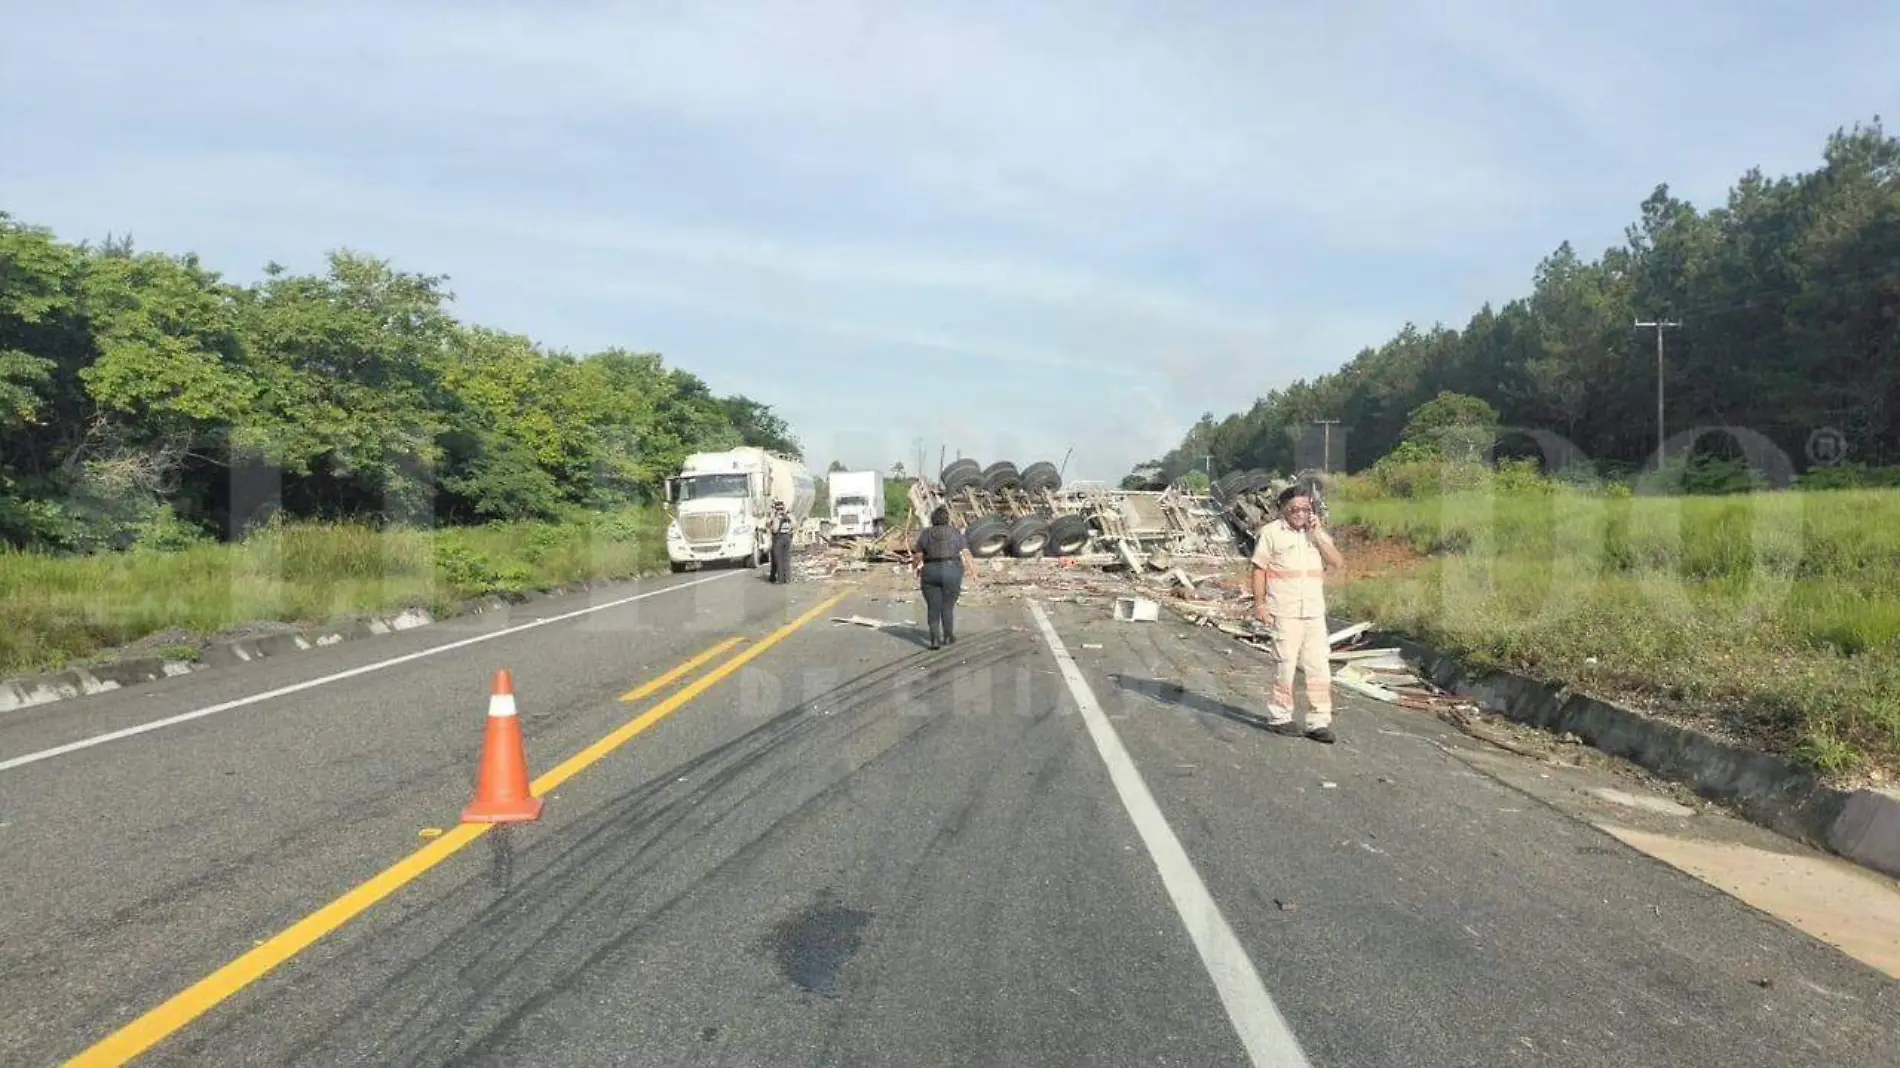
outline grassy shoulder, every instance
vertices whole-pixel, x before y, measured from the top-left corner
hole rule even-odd
[[[1536,484],[1400,499],[1346,499],[1334,505],[1335,521],[1388,550],[1382,557],[1395,566],[1353,569],[1336,594],[1339,608],[1475,661],[1560,682],[1798,759],[1845,781],[1893,781],[1900,768],[1900,490],[1863,490],[1763,493],[1716,497],[1630,496]]]
[[[0,601],[7,624],[0,628],[0,678],[54,670],[156,635],[191,634],[205,636],[255,623],[316,623],[419,606],[440,614],[473,597],[547,589],[586,580],[626,578],[665,568],[664,515],[654,508],[575,516],[561,523],[514,522],[435,530],[381,530],[354,524],[291,523],[268,528],[236,544],[197,544],[175,551],[68,557],[0,551]]]

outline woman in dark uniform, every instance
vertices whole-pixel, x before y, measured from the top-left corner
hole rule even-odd
[[[785,584],[791,582],[793,523],[782,501],[774,501],[770,529],[772,536],[770,563],[770,578],[773,583]]]
[[[931,514],[931,524],[921,532],[914,546],[916,553],[915,567],[920,577],[921,591],[927,605],[931,650],[955,642],[954,611],[964,576],[964,560],[971,560],[962,532],[950,525],[950,513],[946,506],[939,505]]]

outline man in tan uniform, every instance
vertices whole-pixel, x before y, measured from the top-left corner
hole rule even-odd
[[[1294,683],[1297,669],[1304,672],[1310,708],[1306,718],[1305,736],[1320,742],[1332,744],[1331,716],[1330,651],[1324,594],[1324,567],[1343,567],[1344,561],[1329,535],[1320,527],[1309,496],[1296,485],[1285,490],[1279,498],[1281,517],[1261,528],[1252,560],[1252,584],[1256,617],[1271,628],[1278,662],[1276,682],[1269,703],[1268,722],[1274,729],[1288,733],[1294,722]]]

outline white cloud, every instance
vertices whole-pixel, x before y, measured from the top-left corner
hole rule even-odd
[[[1655,181],[1703,196],[1757,161],[1775,171],[1809,165],[1826,131],[1892,101],[1876,46],[1892,15],[1858,19],[1859,34],[1759,12],[1532,5],[1116,6],[1058,0],[1045,4],[568,5],[552,11],[483,3],[271,5],[179,2],[164,7],[43,8],[14,17],[0,49],[0,133],[0,206],[78,237],[131,229],[148,245],[200,250],[214,266],[245,276],[269,258],[310,266],[319,250],[346,243],[455,280],[466,316],[570,346],[613,342],[663,349],[674,362],[785,408],[815,438],[840,406],[884,420],[852,431],[891,441],[1020,432],[1027,451],[1055,455],[1072,440],[1098,478],[1167,447],[1202,410],[1237,411],[1266,389],[1333,368],[1409,320],[1461,324],[1480,302],[1521,294],[1537,259],[1567,237],[1587,253],[1613,241]],[[826,368],[871,366],[924,364],[943,397],[916,398],[914,380]],[[1790,55],[1807,74],[1761,81]]]
[[[678,117],[742,141],[802,178],[853,185],[917,187],[968,212],[1007,214],[1021,227],[1118,243],[1129,233],[1157,240],[1171,226],[1224,227],[1277,214],[1296,215],[1333,238],[1382,248],[1414,247],[1440,214],[1479,201],[1493,209],[1521,202],[1530,190],[1488,155],[1482,137],[1382,73],[1383,63],[1402,69],[1402,42],[1387,36],[1333,34],[1334,51],[1311,47],[1324,24],[1312,16],[1252,14],[1237,18],[1239,35],[1158,10],[1143,22],[1101,16],[1099,6],[1047,5],[974,17],[962,7],[861,8],[853,4],[756,7],[744,18],[732,7],[693,6],[656,23],[602,20],[589,13],[565,19],[465,20],[460,30],[423,29],[441,47],[512,85],[542,79],[556,86],[563,109]]]
[[[236,104],[266,110],[299,99],[333,112],[330,121],[402,128],[406,123],[469,142],[518,136],[539,122],[612,139],[632,159],[655,124],[685,126],[814,189],[928,197],[939,211],[1009,219],[1015,229],[1116,246],[1232,232],[1234,225],[1317,227],[1328,239],[1376,248],[1413,248],[1473,216],[1474,200],[1494,209],[1525,201],[1531,191],[1508,157],[1495,157],[1480,134],[1404,82],[1406,45],[1391,34],[1331,27],[1323,15],[1224,12],[1213,25],[1159,10],[1141,19],[1107,17],[1099,5],[1055,4],[977,12],[963,6],[817,4],[542,10],[400,6],[301,10],[250,4],[196,20],[178,9],[124,16],[118,30],[153,53],[180,57],[186,80],[212,90],[234,71],[271,83],[277,94]],[[110,39],[94,44],[104,93],[141,81],[145,72],[109,61]],[[325,51],[340,63],[310,62]]]

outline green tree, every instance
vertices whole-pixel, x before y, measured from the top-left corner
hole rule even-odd
[[[53,347],[51,336],[62,330],[62,320],[72,314],[74,303],[69,294],[76,264],[70,251],[57,245],[48,231],[18,225],[0,211],[0,433],[37,422],[48,401],[47,393],[58,365],[55,360],[37,353]]]
[[[726,398],[721,402],[727,419],[738,432],[743,444],[781,453],[803,460],[802,446],[791,434],[785,421],[767,406],[741,395]]]
[[[1646,463],[1655,450],[1656,366],[1653,335],[1632,328],[1633,321],[1667,318],[1684,324],[1669,335],[1665,374],[1666,426],[1743,426],[1765,435],[1791,458],[1805,457],[1807,436],[1821,426],[1844,432],[1852,459],[1877,465],[1900,462],[1900,141],[1885,134],[1877,120],[1827,137],[1817,169],[1772,180],[1753,170],[1743,175],[1722,205],[1698,210],[1659,184],[1642,203],[1622,243],[1589,260],[1566,241],[1534,268],[1528,293],[1499,307],[1484,306],[1459,330],[1406,324],[1383,345],[1362,349],[1334,373],[1277,387],[1241,413],[1203,416],[1160,461],[1163,477],[1176,478],[1214,455],[1217,468],[1291,468],[1298,429],[1316,418],[1340,418],[1362,465],[1406,442],[1412,413],[1445,392],[1476,398],[1496,411],[1495,424],[1554,430],[1609,472]],[[1735,448],[1713,435],[1697,447],[1709,459],[1731,458]],[[1501,455],[1525,450],[1528,443],[1507,436],[1497,443]]]
[[[1413,409],[1401,437],[1401,444],[1454,459],[1468,461],[1484,457],[1494,445],[1497,433],[1498,413],[1492,405],[1477,397],[1441,390],[1434,399]]]
[[[652,498],[688,452],[752,443],[796,454],[798,444],[782,418],[757,399],[715,396],[700,378],[651,354],[616,348],[582,357],[545,350],[524,336],[459,323],[450,313],[446,278],[402,272],[385,261],[350,251],[332,254],[322,274],[295,275],[273,264],[256,285],[232,286],[188,256],[136,252],[129,239],[108,238],[102,246],[70,245],[0,213],[0,539],[15,545],[82,551],[129,544],[180,516],[223,533],[249,521],[230,494],[235,471],[262,465],[283,473],[283,513],[388,522],[554,517],[571,508],[603,508]]]

